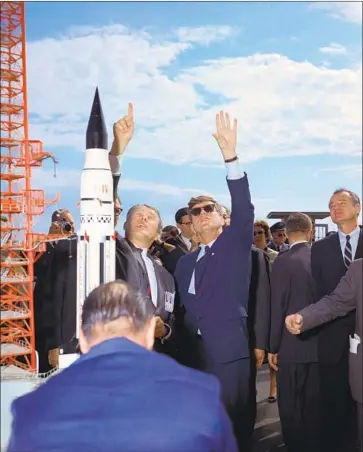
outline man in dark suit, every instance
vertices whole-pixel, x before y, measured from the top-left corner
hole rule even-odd
[[[355,407],[352,399],[348,381],[348,341],[349,335],[354,333],[355,318],[353,313],[324,325],[320,330],[319,335],[318,354],[321,386],[322,432],[322,446],[332,452],[348,451],[355,446],[350,442],[354,435],[356,417],[354,411]],[[317,300],[333,292],[341,279],[345,274],[352,260],[363,257],[363,233],[358,224],[358,218],[360,211],[360,199],[356,194],[346,189],[339,189],[332,196],[329,203],[329,207],[332,220],[338,227],[338,232],[318,241],[313,244],[311,257],[312,271],[316,286],[316,296]]]
[[[223,230],[224,222],[222,211],[218,203],[211,197],[203,196],[191,199],[188,206],[193,226],[201,242],[199,249],[183,257],[179,260],[175,275],[184,316],[184,336],[182,341],[185,352],[186,364],[217,376],[221,384],[223,400],[232,421],[240,450],[245,452],[249,450],[250,442],[249,402],[251,369],[247,317],[251,261],[251,249],[253,237],[254,208],[251,202],[247,176],[241,170],[236,152],[237,130],[237,120],[231,126],[229,115],[222,112],[217,117],[217,132],[214,136],[221,150],[228,172],[227,181],[232,201],[231,225]]]
[[[83,305],[80,347],[83,355],[64,371],[52,377],[34,391],[14,401],[12,408],[13,424],[8,452],[31,451],[71,451],[88,452],[93,451],[112,452],[116,451],[129,452],[238,452],[230,423],[220,399],[220,385],[215,378],[181,366],[166,356],[151,352],[154,339],[155,320],[154,311],[149,302],[125,283],[117,281],[100,286],[92,291]]]
[[[334,291],[317,302],[295,314],[288,316],[285,321],[287,329],[293,334],[300,334],[339,317],[343,317],[356,309],[355,317],[356,321],[355,326],[355,335],[350,337],[349,360],[349,378],[351,391],[354,399],[357,403],[357,420],[359,432],[360,451],[363,445],[362,441],[363,419],[363,384],[362,380],[363,366],[363,348],[362,344],[363,332],[363,292],[362,287],[363,259],[358,259],[351,263],[347,272]]]
[[[319,441],[319,376],[317,344],[317,333],[306,334],[301,337],[293,336],[286,331],[284,324],[286,315],[310,305],[314,300],[314,282],[311,271],[311,255],[310,244],[312,237],[312,221],[307,215],[300,213],[291,214],[286,223],[287,234],[290,245],[289,250],[281,252],[275,260],[272,268],[271,283],[271,308],[270,364],[277,372],[278,401],[281,426],[285,443],[289,452],[320,452]]]

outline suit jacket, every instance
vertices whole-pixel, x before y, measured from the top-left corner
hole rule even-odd
[[[169,325],[172,330],[172,337],[163,343],[160,339],[156,339],[154,348],[156,351],[174,355],[175,353],[175,312],[170,313],[165,309],[166,293],[174,294],[174,304],[175,302],[175,284],[173,276],[150,255],[147,256],[152,260],[157,281],[158,293],[155,315],[161,317],[163,321]],[[140,254],[134,245],[129,240],[117,236],[118,261],[122,261],[121,265],[123,272],[122,279],[126,281],[133,287],[146,293],[148,279],[145,265]]]
[[[231,194],[232,208],[231,225],[224,230],[211,247],[210,252],[202,259],[203,263],[196,272],[195,283],[196,295],[188,294],[189,287],[198,256],[199,250],[185,255],[179,260],[175,274],[180,297],[181,305],[184,310],[184,325],[187,337],[183,339],[183,346],[192,351],[197,348],[197,330],[201,331],[205,349],[215,362],[225,363],[249,356],[249,345],[247,321],[248,299],[250,281],[251,249],[253,237],[254,208],[251,201],[247,175],[237,180],[226,180]]]
[[[251,349],[267,350],[269,347],[270,325],[270,313],[271,309],[270,300],[270,276],[271,268],[268,256],[264,251],[256,248],[253,244],[251,254],[251,278],[249,292],[248,315],[248,323],[250,335],[250,345]]]
[[[317,362],[317,332],[310,332],[302,335],[296,336],[290,334],[285,327],[285,317],[290,314],[294,313],[314,302],[315,297],[314,282],[311,271],[311,249],[309,243],[299,243],[294,245],[287,251],[280,253],[272,265],[271,286],[271,325],[270,348],[271,353],[278,353],[278,360],[282,363],[302,363]]]
[[[124,338],[109,339],[96,346],[65,370],[51,377],[34,391],[14,401],[12,406],[13,418],[12,434],[8,451],[47,452],[55,451],[64,452],[119,452],[238,452],[231,426],[220,399],[220,387],[216,378],[181,366],[169,357],[146,350]]]
[[[356,321],[355,328],[355,335],[360,343],[357,349],[357,353],[352,352],[352,347],[349,355],[350,367],[350,384],[353,397],[358,403],[363,403],[363,396],[362,392],[363,346],[362,342],[363,338],[363,301],[362,278],[363,268],[362,259],[356,259],[349,267],[348,271],[331,294],[324,297],[316,303],[306,308],[299,312],[303,318],[303,331],[309,330],[317,326],[337,318],[345,316],[356,309],[355,317]]]
[[[74,336],[76,327],[76,310],[77,276],[77,236],[67,240],[59,241],[55,248],[51,265],[43,291],[44,301],[42,320],[44,326],[48,332],[46,341],[48,350],[70,342]],[[118,235],[116,241],[116,279],[124,280],[142,293],[146,293],[147,281],[142,259],[133,245],[125,239]],[[170,313],[165,310],[165,292],[175,293],[175,286],[173,277],[151,257],[153,261],[158,285],[158,300],[155,315],[160,316],[174,330],[174,313]],[[172,353],[173,349],[174,335],[162,344],[160,340],[156,340],[155,348],[166,353]]]
[[[311,257],[312,267],[312,271],[316,287],[316,301],[334,291],[341,279],[345,274],[347,270],[344,263],[339,240],[339,235],[335,233],[324,238],[314,243],[312,247],[312,253]],[[349,335],[353,334],[355,320],[354,313],[350,313],[346,317],[337,319],[320,327],[318,348],[319,354],[319,362],[324,363],[336,363],[343,359],[348,359],[348,347]],[[363,232],[361,228],[357,250],[354,259],[363,258]]]

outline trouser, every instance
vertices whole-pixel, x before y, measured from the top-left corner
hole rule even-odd
[[[348,360],[346,357],[337,363],[331,364],[319,363],[320,382],[322,427],[321,434],[321,447],[330,452],[349,452],[355,448],[355,441],[357,428],[356,424],[356,410],[355,403],[352,398],[349,383],[349,377]]]
[[[202,338],[198,338],[198,348],[199,362],[194,366],[199,370],[213,375],[217,377],[221,386],[221,394],[222,400],[231,421],[238,446],[240,452],[250,452],[252,449],[252,441],[254,426],[256,415],[256,373],[254,365],[248,357],[227,363],[216,363],[205,350]]]
[[[363,449],[363,403],[357,403],[357,417],[358,433],[358,437],[359,449],[357,450],[362,451]]]
[[[319,445],[319,423],[320,419],[319,412],[319,368],[317,363],[279,363],[277,375],[278,403],[282,433],[284,438],[285,443],[289,452],[317,452],[320,450]]]

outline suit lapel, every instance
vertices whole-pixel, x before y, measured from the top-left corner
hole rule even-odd
[[[333,263],[335,259],[340,265],[344,267],[345,270],[346,268],[344,262],[340,241],[339,235],[337,232],[336,235],[332,235],[331,237],[332,243],[332,253],[334,254],[334,260],[332,260]]]

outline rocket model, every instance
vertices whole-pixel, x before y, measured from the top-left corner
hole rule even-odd
[[[92,290],[101,284],[115,280],[115,237],[114,214],[113,183],[113,177],[110,169],[107,133],[99,95],[97,87],[95,94],[86,134],[86,143],[85,162],[81,177],[80,222],[80,228],[78,232],[77,255],[77,333],[75,337],[79,338],[81,310],[85,299]]]
[[[96,90],[86,133],[86,140],[85,163],[81,174],[80,227],[77,233],[77,298],[76,339],[78,344],[81,322],[81,314],[84,301],[90,292],[100,284],[115,280],[115,246],[114,205],[114,185],[108,157],[108,143],[107,134],[98,88]],[[60,368],[67,366],[76,358],[74,346],[62,348],[59,363]]]

